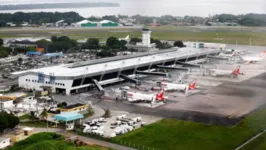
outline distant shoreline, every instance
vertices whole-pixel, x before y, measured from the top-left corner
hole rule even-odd
[[[51,3],[33,4],[12,4],[0,5],[0,11],[9,10],[23,10],[28,9],[26,10],[35,9],[54,9],[71,8],[79,8],[96,7],[120,7],[120,4],[118,3],[106,3],[102,2],[96,3],[82,2],[84,3]]]

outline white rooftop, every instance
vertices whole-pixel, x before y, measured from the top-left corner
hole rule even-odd
[[[175,58],[178,56],[185,56],[189,55],[193,53],[194,54],[198,52],[202,51],[202,49],[188,48],[182,48],[177,51],[165,53],[151,55],[134,58],[130,58],[122,60],[113,61],[104,63],[95,64],[83,66],[72,68],[70,67],[75,64],[63,64],[61,65],[42,68],[17,72],[12,73],[12,74],[17,75],[28,72],[42,73],[47,75],[54,74],[54,76],[62,76],[66,77],[75,76],[100,72],[106,70],[104,71],[115,69],[122,67],[127,67],[132,66],[138,64],[149,63],[153,61],[162,61],[166,59]]]
[[[107,20],[103,20],[99,22],[102,24],[105,23],[115,23],[113,21]]]

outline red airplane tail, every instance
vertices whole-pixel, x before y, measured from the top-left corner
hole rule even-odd
[[[168,97],[164,97],[164,90],[163,89],[157,94],[156,95],[156,100],[159,101],[164,101],[165,102],[167,98]]]
[[[240,71],[240,66],[238,66],[235,70],[234,69],[232,73],[233,75],[237,75],[241,74]]]
[[[193,80],[189,85],[189,90],[193,90],[196,89],[196,80]]]

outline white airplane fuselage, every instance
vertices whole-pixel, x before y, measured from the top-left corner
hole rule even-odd
[[[213,76],[231,76],[232,75],[232,71],[230,70],[226,70],[214,69],[209,70],[211,71],[210,75]]]
[[[165,91],[175,91],[173,90],[180,91],[187,91],[185,90],[189,87],[188,86],[187,84],[180,84],[168,83],[162,82],[161,84]]]
[[[255,62],[260,62],[264,59],[260,57],[256,57],[246,56],[247,57],[242,57],[243,61],[246,62],[254,63]]]
[[[156,97],[154,95],[146,94],[132,92],[128,92],[127,94],[127,98],[129,102],[144,101],[151,101],[155,100]]]

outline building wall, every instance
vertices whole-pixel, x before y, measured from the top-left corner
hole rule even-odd
[[[81,106],[70,109],[59,108],[59,109],[61,113],[64,112],[79,112],[86,111],[88,108],[88,104]]]
[[[142,36],[142,42],[144,46],[150,47],[150,46],[151,40],[150,42],[151,34],[150,36],[151,32],[152,31],[143,31]]]
[[[97,27],[97,24],[95,23],[88,23],[84,24],[81,24],[81,27]]]
[[[116,23],[104,23],[100,25],[103,27],[115,27],[119,25]]]
[[[71,85],[72,87],[73,80],[56,80],[56,77],[53,84],[50,82],[50,78],[45,77],[43,83],[39,82],[38,83],[39,79],[38,75],[28,75],[20,77],[19,78],[19,87],[25,88],[28,89],[42,90],[44,89],[40,87],[43,86],[51,87],[52,91],[52,92],[56,92],[56,89],[65,89],[66,91],[66,93],[70,93]]]
[[[2,149],[10,145],[10,138],[6,138],[6,139],[0,141],[0,149]]]
[[[14,105],[13,104],[13,100],[9,100],[11,101],[3,101],[1,102],[0,100],[0,109],[4,109],[13,107]]]

